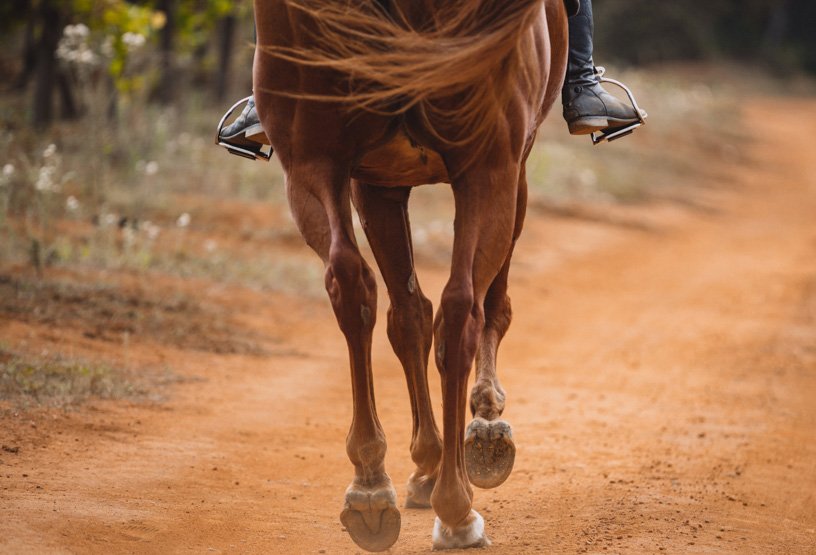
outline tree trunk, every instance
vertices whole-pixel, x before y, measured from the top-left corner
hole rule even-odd
[[[236,20],[235,16],[229,15],[221,19],[219,26],[218,73],[216,77],[216,82],[215,95],[217,101],[222,102],[226,99],[228,93],[231,80],[231,73],[234,43]]]
[[[33,123],[36,128],[45,128],[53,121],[53,95],[56,81],[57,65],[55,53],[62,31],[62,17],[55,0],[43,0],[40,6],[39,15],[41,27],[41,32],[36,48],[36,84],[33,102]]]
[[[781,0],[772,7],[767,26],[765,30],[763,44],[766,55],[773,57],[778,51],[782,45],[787,34],[789,18],[789,2],[786,0]]]
[[[22,66],[21,71],[14,83],[14,89],[19,90],[26,87],[36,66],[36,49],[34,27],[35,29],[34,17],[29,17],[26,22],[22,55]]]
[[[61,104],[61,117],[64,119],[75,119],[79,117],[80,113],[80,108],[76,100],[70,76],[65,70],[57,69],[57,82]]]
[[[156,96],[159,102],[166,104],[172,103],[176,96],[178,75],[176,71],[174,49],[177,23],[176,18],[176,0],[159,0],[156,7],[165,13],[166,21],[160,36],[160,66],[161,80],[156,91]]]

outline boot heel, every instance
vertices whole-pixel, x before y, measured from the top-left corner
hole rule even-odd
[[[586,135],[597,132],[606,128],[609,126],[606,118],[602,117],[583,117],[568,123],[568,127],[570,135]]]

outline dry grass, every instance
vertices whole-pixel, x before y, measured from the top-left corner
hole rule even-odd
[[[91,398],[143,400],[150,398],[151,386],[144,377],[136,378],[133,372],[93,361],[66,358],[58,354],[33,356],[21,354],[0,346],[0,401],[11,402],[17,409],[35,406],[66,408],[83,402]],[[167,370],[165,379],[173,374]]]
[[[19,276],[0,274],[0,315],[3,319],[56,328],[66,327],[80,333],[86,338],[115,343],[125,343],[132,341],[149,342],[170,347],[223,354],[238,354],[261,355],[265,353],[256,334],[240,325],[223,306],[177,291],[167,290],[145,281],[134,287],[100,283],[97,276],[79,274],[72,279],[32,279]],[[83,277],[90,282],[82,283]]]

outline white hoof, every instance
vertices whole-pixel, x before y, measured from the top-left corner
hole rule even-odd
[[[436,517],[432,537],[434,550],[457,549],[484,547],[490,545],[490,541],[485,534],[485,526],[483,517],[476,510],[471,510],[470,515],[465,519],[464,523],[455,529],[445,526],[442,522],[439,517]]]

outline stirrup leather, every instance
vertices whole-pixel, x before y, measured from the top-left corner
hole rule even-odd
[[[591,138],[593,145],[597,145],[605,141],[610,142],[632,134],[636,129],[645,125],[648,115],[646,111],[640,108],[631,90],[625,85],[619,81],[610,78],[604,77],[606,69],[600,66],[595,68],[595,73],[598,77],[599,82],[612,84],[624,90],[638,117],[638,121],[630,124],[616,127],[611,127],[591,134]]]
[[[273,152],[271,145],[265,152],[263,144],[257,142],[257,149],[253,146],[232,144],[221,139],[221,133],[227,121],[237,108],[247,103],[253,97],[249,96],[235,103],[225,114],[221,119],[216,130],[215,141],[216,145],[225,147],[229,153],[249,159],[254,160],[258,160],[269,161]]]

